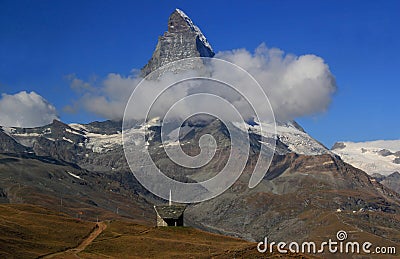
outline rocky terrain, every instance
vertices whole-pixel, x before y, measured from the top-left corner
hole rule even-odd
[[[199,57],[213,57],[214,55],[213,49],[206,38],[200,30],[185,13],[178,9],[176,9],[169,18],[168,23],[168,31],[165,32],[163,36],[160,36],[155,50],[150,60],[142,69],[142,76],[144,77],[162,66],[174,61],[186,58]],[[179,72],[180,70],[191,69],[197,69],[201,68],[202,64],[192,64],[191,67],[179,68],[172,72]]]
[[[265,138],[269,141],[276,141],[276,148],[271,166],[261,183],[255,188],[248,189],[249,178],[260,151],[261,139],[259,125],[263,122],[247,124],[247,129],[235,128],[235,134],[248,134],[251,148],[244,172],[237,182],[223,194],[206,202],[188,205],[185,215],[185,224],[205,230],[255,241],[263,240],[265,236],[277,241],[326,240],[334,237],[338,230],[343,229],[352,233],[354,238],[371,239],[381,245],[400,245],[400,196],[398,192],[398,173],[378,179],[349,164],[346,155],[341,153],[348,144],[337,144],[331,151],[310,136],[294,121],[276,123],[276,139],[271,137],[272,131]],[[155,224],[154,204],[165,202],[145,190],[133,176],[125,158],[122,145],[121,121],[108,121],[85,124],[67,124],[55,120],[50,125],[34,128],[23,128],[1,127],[0,132],[0,201],[4,203],[30,203],[61,211],[75,217],[84,217],[89,220],[128,217],[150,224]],[[199,123],[186,122],[179,142],[168,144],[181,145],[186,154],[195,155],[199,153],[199,138],[205,134],[211,134],[217,142],[218,150],[210,163],[198,169],[189,169],[178,166],[168,159],[161,141],[159,125],[134,125],[133,130],[137,131],[148,130],[148,148],[156,164],[170,177],[185,182],[196,182],[211,178],[224,166],[228,158],[231,138],[224,125],[218,119]],[[166,63],[186,57],[213,56],[212,48],[201,32],[184,13],[177,9],[169,19],[168,32],[161,36],[151,59],[141,72],[145,75]],[[396,156],[393,150],[381,151],[382,158]],[[273,125],[264,124],[267,129]]]

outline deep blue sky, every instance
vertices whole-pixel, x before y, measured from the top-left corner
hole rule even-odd
[[[70,114],[63,112],[63,107],[76,98],[76,94],[71,91],[65,76],[74,72],[79,78],[88,79],[94,76],[101,78],[112,72],[127,75],[133,68],[141,68],[149,59],[160,35],[166,30],[168,16],[177,7],[185,11],[203,31],[216,51],[243,48],[253,50],[263,41],[270,47],[276,47],[295,55],[314,54],[322,57],[328,64],[337,81],[338,91],[328,112],[309,118],[298,119],[301,125],[313,136],[329,147],[337,140],[361,141],[379,139],[400,139],[399,101],[400,91],[399,73],[400,69],[400,1],[197,1],[43,1],[0,1],[0,93],[14,94],[22,90],[37,92],[56,106],[64,122],[86,122],[98,118],[84,113]]]

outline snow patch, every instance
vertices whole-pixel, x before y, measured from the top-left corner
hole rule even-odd
[[[63,137],[63,140],[73,144],[75,143],[70,139]]]
[[[66,171],[69,175],[77,179],[84,180],[84,179],[77,175],[72,173],[73,172]]]
[[[334,164],[334,162],[332,161],[327,161],[322,164],[325,165]]]
[[[79,131],[84,131],[88,132],[87,128],[86,127],[86,126],[80,124],[74,123],[70,124],[68,126],[73,129]]]
[[[83,135],[81,133],[67,128],[66,127],[65,131],[72,134],[79,135]]]
[[[122,144],[122,134],[120,133],[108,135],[104,134],[91,133],[87,133],[85,136],[87,137],[86,147],[92,149],[92,151],[98,153],[102,153],[115,149],[115,147],[121,146]]]
[[[261,135],[261,127],[264,133],[264,137],[268,138],[272,138],[276,133],[276,136],[281,142],[287,146],[290,151],[299,154],[309,155],[313,155],[330,154],[331,152],[325,147],[309,135],[295,126],[294,123],[289,122],[287,123],[281,123],[277,122],[276,125],[269,123],[257,122],[257,125],[247,125],[247,128],[253,133]],[[236,127],[242,130],[247,131],[247,129],[243,129],[238,123],[233,123]]]
[[[42,136],[42,134],[36,133],[12,133],[13,136],[18,137],[38,137]]]
[[[122,134],[119,132],[115,134],[109,134],[111,135],[94,133],[90,132],[86,126],[79,124],[74,123],[69,125],[70,129],[66,129],[67,132],[86,137],[85,143],[77,143],[77,145],[82,147],[84,146],[89,149],[96,153],[104,153],[112,150],[122,145]],[[83,134],[79,132],[85,133]]]

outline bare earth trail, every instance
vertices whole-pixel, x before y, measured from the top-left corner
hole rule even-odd
[[[77,254],[81,252],[89,245],[107,228],[107,224],[104,222],[98,222],[95,228],[86,239],[81,242],[77,247],[69,249],[65,251],[61,252],[59,252],[45,256],[42,258],[48,259],[48,258],[69,259],[80,258]]]

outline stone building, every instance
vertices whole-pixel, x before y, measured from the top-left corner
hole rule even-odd
[[[170,189],[169,198],[169,202],[167,206],[167,204],[154,206],[157,216],[157,225],[158,227],[167,226],[183,226],[184,224],[184,211],[186,207],[187,206],[183,205],[172,204],[172,193]]]
[[[175,205],[170,204],[166,205],[162,205],[154,206],[157,216],[157,225],[158,227],[163,226],[183,226],[184,222],[184,211],[186,207],[187,206],[181,205]]]

